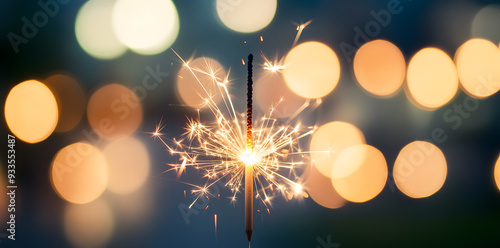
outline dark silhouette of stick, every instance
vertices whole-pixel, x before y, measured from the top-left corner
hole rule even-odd
[[[253,229],[253,164],[247,164],[245,170],[245,232],[247,236],[249,243],[249,248]],[[248,57],[247,95],[247,148],[247,152],[253,152],[252,141],[252,103],[253,91],[252,68],[253,56],[251,53]]]

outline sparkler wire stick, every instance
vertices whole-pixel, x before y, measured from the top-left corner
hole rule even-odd
[[[245,164],[245,228],[245,232],[247,236],[250,247],[250,242],[253,230],[253,163]],[[253,91],[252,68],[253,56],[251,53],[248,57],[247,95],[247,133],[246,154],[253,154],[252,137],[252,101]]]
[[[253,199],[261,200],[268,212],[271,205],[271,200],[275,194],[282,194],[287,200],[291,200],[294,196],[301,196],[308,197],[301,184],[295,181],[299,178],[295,171],[297,167],[303,165],[306,152],[301,149],[299,140],[312,134],[317,128],[308,126],[309,131],[302,133],[300,123],[294,127],[290,126],[291,118],[283,125],[279,124],[279,120],[272,116],[278,104],[271,107],[268,114],[257,120],[255,131],[253,128],[252,107],[253,87],[253,54],[248,55],[247,106],[247,130],[244,130],[245,120],[236,112],[227,87],[228,80],[227,76],[223,81],[215,76],[215,69],[206,64],[208,68],[190,67],[189,61],[185,61],[173,50],[202,88],[202,96],[207,107],[212,113],[216,120],[207,124],[199,120],[189,119],[185,128],[185,132],[180,139],[173,139],[171,145],[165,142],[160,131],[163,127],[162,123],[158,124],[155,131],[150,134],[159,139],[172,155],[179,155],[179,162],[172,164],[166,164],[172,167],[164,172],[175,171],[178,178],[190,167],[202,172],[207,181],[204,185],[197,185],[185,183],[194,187],[191,193],[195,195],[194,200],[189,207],[190,209],[198,200],[215,196],[208,190],[214,185],[222,180],[227,179],[225,186],[229,187],[232,193],[231,202],[235,204],[237,195],[244,186],[245,208],[245,231],[250,246],[251,237],[253,232]],[[213,98],[213,94],[203,83],[199,76],[208,77],[218,88],[223,97],[223,103],[219,106]],[[281,62],[267,64],[273,73],[282,68]],[[309,106],[309,102],[297,110],[300,112]],[[288,170],[288,175],[281,174],[283,170]],[[299,114],[295,113],[292,118],[296,118]],[[226,110],[228,115],[224,115]]]

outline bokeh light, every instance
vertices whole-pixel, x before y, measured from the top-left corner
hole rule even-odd
[[[324,176],[331,177],[333,165],[339,154],[345,149],[352,146],[363,144],[365,143],[365,139],[363,133],[355,126],[349,123],[336,121],[322,125],[319,129],[316,130],[311,139],[310,148],[311,157],[313,164]]]
[[[403,148],[400,152],[395,162],[393,174],[396,185],[403,193],[412,198],[422,198],[427,197],[437,192],[444,184],[447,174],[447,165],[445,157],[441,150],[433,144],[425,141],[414,141]]]
[[[374,40],[363,45],[356,53],[353,64],[354,72],[355,76],[361,87],[373,95],[378,96],[385,97],[393,95],[400,89],[404,81],[406,73],[406,64],[405,59],[400,49],[390,42],[385,40]]]
[[[99,89],[93,93],[89,100],[87,107],[87,115],[90,126],[92,127],[96,134],[106,139],[111,140],[130,135],[136,131],[142,121],[143,115],[142,105],[137,96],[133,91],[126,87],[118,84],[109,84]]]
[[[21,83],[12,88],[6,99],[4,111],[6,123],[13,134],[23,141],[30,143],[36,143],[44,140],[52,134],[58,123],[58,109],[57,102],[53,94],[49,88],[41,82],[34,80],[29,80]]]
[[[113,141],[106,146],[103,151],[107,161],[108,169],[108,184],[107,188],[111,191],[118,194],[128,194],[135,191],[144,184],[149,174],[150,164],[149,156],[146,147],[138,140],[131,137],[124,138]]]
[[[254,84],[254,101],[259,108],[266,114],[272,108],[274,109],[273,116],[280,118],[289,117],[292,115],[305,104],[306,100],[294,93],[287,87],[285,82],[281,73],[277,72],[264,73],[261,77],[260,76]]]
[[[222,97],[218,83],[225,83],[226,79],[226,72],[219,62],[214,59],[205,57],[200,57],[189,62],[189,67],[183,66],[179,71],[176,83],[177,94],[183,102],[191,107],[199,109],[206,105],[206,99],[211,98],[217,104],[222,98]],[[204,73],[202,72],[210,72],[210,74]]]
[[[489,41],[484,39],[470,39],[457,49],[454,60],[456,64],[461,85],[464,91],[471,96],[477,98],[484,98],[490,96],[495,93],[500,89],[500,62],[500,49],[496,45]]]
[[[453,99],[457,92],[459,83],[456,67],[452,60],[446,53],[439,49],[435,48],[424,48],[415,54],[408,65],[407,84],[408,90],[407,94],[416,106],[428,110],[434,110],[444,105]]]
[[[377,149],[375,147],[363,144],[347,148],[340,153],[334,163],[334,168],[332,171],[332,183],[336,191],[345,199],[352,202],[365,202],[370,200],[377,196],[383,189],[386,183],[388,175],[388,168],[383,154]],[[356,168],[354,171],[342,177],[335,175],[335,171],[351,171],[351,168]]]
[[[330,178],[324,175],[314,166],[309,166],[309,172],[305,181],[304,186],[313,201],[326,208],[335,209],[339,208],[345,205],[346,200],[339,195],[333,187],[332,183]]]
[[[85,109],[86,102],[85,95],[81,86],[76,80],[69,76],[60,74],[56,74],[44,80],[43,83],[49,87],[54,95],[58,104],[59,114],[59,120],[55,130],[57,132],[64,132],[69,131],[75,127],[82,119]]]
[[[230,0],[217,0],[216,5],[217,13],[223,24],[234,31],[246,33],[255,32],[264,28],[273,20],[277,7],[277,0],[236,0],[238,1]]]
[[[67,238],[72,245],[76,247],[106,247],[106,246],[111,238],[115,227],[113,214],[107,203],[101,200],[96,201],[85,205],[67,204],[64,214],[64,230]]]
[[[320,98],[330,93],[336,86],[340,77],[340,66],[338,58],[334,51],[322,43],[316,42],[306,42],[295,47],[287,54],[285,61],[285,67],[283,70],[283,74],[288,87],[298,95],[307,98]]]
[[[495,43],[500,42],[500,29],[498,28],[500,23],[500,5],[496,4],[491,4],[481,9],[475,16],[471,26],[471,33],[472,37],[477,38],[483,38],[491,41]]]
[[[128,50],[118,39],[115,34],[112,27],[112,12],[115,1],[113,0],[90,0],[83,4],[78,13],[76,18],[75,29],[76,37],[81,47],[91,56],[100,59],[112,59],[118,57]]]
[[[138,53],[148,55],[157,54],[162,52],[173,44],[177,37],[179,30],[179,20],[177,10],[173,2],[169,0],[117,0],[113,10],[113,28],[119,40],[132,50]]]
[[[108,179],[108,171],[104,155],[95,147],[89,144],[78,142],[69,145],[61,149],[55,156],[52,162],[51,169],[51,182],[54,189],[60,197],[70,202],[75,203],[82,204],[90,202],[98,198],[103,193],[106,188]]]
[[[494,178],[498,189],[500,190],[500,156],[499,156],[495,165],[494,170]]]

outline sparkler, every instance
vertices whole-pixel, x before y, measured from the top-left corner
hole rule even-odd
[[[306,108],[311,105],[309,100],[293,114],[291,118],[283,124],[272,115],[276,108],[284,99],[270,108],[268,113],[253,123],[252,114],[252,67],[253,55],[248,56],[247,107],[246,122],[243,114],[237,114],[228,90],[229,76],[222,78],[215,77],[216,73],[207,62],[207,68],[199,68],[193,67],[172,49],[183,64],[191,73],[202,88],[200,95],[204,100],[204,105],[213,115],[215,121],[210,122],[202,121],[198,110],[198,119],[188,119],[184,134],[180,138],[166,139],[161,131],[164,126],[160,121],[155,131],[151,133],[153,137],[158,138],[171,154],[179,157],[179,162],[173,164],[164,172],[175,171],[178,178],[189,168],[193,168],[201,172],[206,180],[205,184],[197,185],[186,183],[194,188],[191,192],[195,197],[189,209],[201,198],[216,197],[210,190],[213,185],[221,182],[232,191],[231,203],[235,204],[244,180],[245,196],[245,231],[250,245],[251,236],[253,231],[253,198],[258,199],[266,209],[268,213],[272,198],[276,195],[281,194],[288,200],[297,197],[308,197],[301,184],[302,179],[298,176],[298,170],[305,162],[307,152],[301,150],[299,141],[313,133],[317,127],[304,127],[299,123],[294,126],[290,123]],[[272,73],[279,73],[284,66],[281,60],[272,62],[262,54],[265,61],[264,69]],[[208,88],[200,78],[199,74],[209,78],[211,83],[217,85],[218,92],[210,92]],[[223,97],[220,104],[215,101],[215,94],[219,94]],[[322,101],[317,101],[312,107],[317,107]]]
[[[247,236],[250,245],[251,238],[253,230],[253,161],[244,161],[246,167],[245,168],[245,232]],[[253,92],[252,83],[253,85],[252,76],[252,68],[253,56],[251,53],[248,57],[248,67],[247,90],[247,133],[246,156],[252,156],[253,152],[252,129],[252,98]]]

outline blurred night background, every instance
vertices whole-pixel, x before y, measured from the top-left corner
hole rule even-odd
[[[198,202],[189,209],[194,199],[189,184],[202,185],[206,180],[200,172],[188,169],[178,180],[168,164],[180,163],[152,133],[160,122],[165,126],[160,132],[167,141],[183,135],[187,118],[198,118],[196,84],[171,48],[185,60],[201,58],[200,67],[209,64],[222,70],[214,72],[223,79],[228,75],[228,89],[237,112],[245,112],[247,67],[243,63],[249,53],[254,53],[254,116],[261,116],[283,96],[284,101],[277,118],[283,123],[308,99],[311,104],[292,121],[319,128],[334,121],[349,123],[347,129],[359,129],[362,140],[382,153],[387,163],[378,161],[389,172],[365,170],[363,192],[374,192],[360,200],[348,190],[339,196],[331,182],[331,167],[326,174],[308,158],[300,170],[309,197],[274,197],[269,210],[255,200],[254,229],[251,247],[500,247],[500,191],[493,172],[500,152],[500,47],[500,5],[495,0],[386,0],[278,1],[258,0],[115,0],[53,0],[25,1],[5,0],[0,3],[0,93],[4,104],[1,127],[2,137],[15,134],[16,194],[15,242],[7,238],[8,196],[3,192],[0,197],[0,247],[246,247],[243,195],[238,193],[236,204],[231,203],[232,192],[227,188],[212,189],[221,196]],[[416,173],[393,175],[393,169],[402,148],[417,140],[431,141],[443,152],[446,164],[436,155],[415,158],[421,151],[410,153],[408,160],[424,160],[405,168]],[[8,146],[1,153],[0,186],[6,190]],[[317,70],[301,70],[290,65],[292,48],[304,48],[294,56],[303,64],[316,66]],[[335,130],[326,130],[324,137],[307,136],[299,141],[306,152],[314,145],[311,140],[334,137]],[[362,44],[380,39],[388,41],[377,43],[363,59],[353,60]],[[12,87],[31,79],[12,99],[14,105],[6,105]],[[215,121],[211,113],[202,107],[200,117],[207,122]],[[270,69],[262,55],[286,68]],[[309,90],[294,91],[294,76]],[[377,81],[373,75],[391,78],[395,85]],[[408,63],[417,53],[422,55],[412,68]],[[409,187],[403,179],[419,174]],[[110,132],[95,130],[109,125],[116,124]],[[57,173],[68,176],[69,180],[56,181]],[[476,94],[478,85],[486,86],[484,94]],[[332,167],[332,158],[318,158]],[[422,193],[410,190],[411,186],[428,190]],[[331,89],[320,90],[323,81],[330,85]],[[78,156],[80,147],[90,156]],[[269,79],[261,79],[266,72],[273,73]],[[427,55],[418,51],[430,47],[439,48],[427,50]]]

